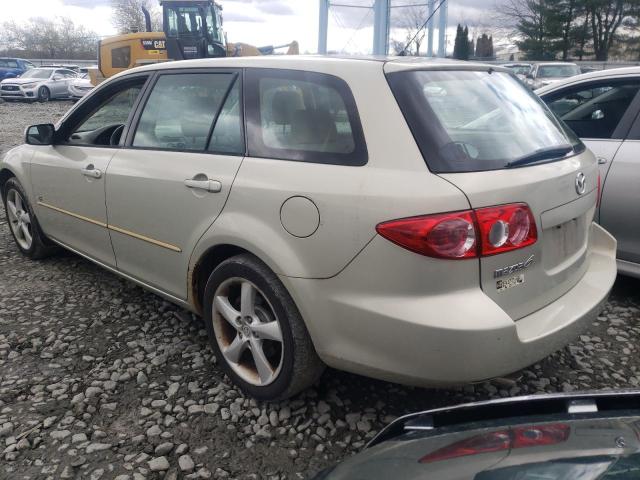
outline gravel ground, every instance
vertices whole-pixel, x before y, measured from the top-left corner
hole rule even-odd
[[[68,252],[36,263],[21,257],[9,234],[4,211],[0,210],[0,478],[27,479],[88,478],[92,479],[197,478],[305,479],[320,469],[360,450],[365,442],[393,418],[412,411],[477,400],[543,392],[632,387],[640,383],[640,357],[637,350],[640,337],[640,281],[620,277],[605,311],[591,329],[568,347],[532,367],[504,379],[447,390],[430,390],[402,387],[328,369],[316,387],[289,401],[276,404],[261,404],[242,396],[215,364],[201,320],[130,283]],[[20,142],[25,125],[57,119],[70,105],[64,101],[45,104],[0,104],[0,152]]]

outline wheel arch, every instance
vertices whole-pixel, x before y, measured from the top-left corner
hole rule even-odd
[[[11,170],[8,168],[4,167],[0,169],[0,194],[4,195],[4,191],[5,185],[8,180],[13,177],[16,177],[15,173]]]
[[[254,253],[240,246],[228,243],[224,243],[208,247],[196,260],[189,269],[188,282],[190,302],[193,306],[196,313],[202,315],[203,310],[202,305],[202,301],[205,287],[209,277],[215,268],[227,259],[240,254],[247,253],[255,255]]]

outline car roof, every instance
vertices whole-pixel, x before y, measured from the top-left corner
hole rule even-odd
[[[578,65],[572,62],[561,62],[557,61],[559,62],[535,62],[535,65],[545,66],[556,65],[565,65],[576,66]]]
[[[593,80],[613,78],[618,78],[627,76],[640,75],[640,66],[634,66],[632,67],[626,67],[595,71],[577,75],[536,90],[536,94],[545,94],[573,84],[577,84]]]
[[[188,60],[158,63],[137,68],[135,71],[172,69],[179,68],[204,68],[219,67],[236,68],[249,67],[266,68],[317,69],[322,70],[344,64],[392,64],[401,69],[431,69],[454,68],[466,69],[492,66],[469,62],[437,58],[390,56],[351,56],[329,55],[265,55],[267,56],[244,57],[231,57]]]

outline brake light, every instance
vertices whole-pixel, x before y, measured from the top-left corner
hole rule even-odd
[[[420,459],[418,463],[430,463],[467,456],[515,449],[554,445],[567,441],[570,433],[570,428],[568,424],[548,424],[517,427],[511,430],[507,429],[478,435],[451,444],[426,455]]]
[[[537,232],[534,218],[530,208],[525,204],[511,204],[501,206],[478,209],[476,213],[481,237],[481,256],[489,256],[525,247],[534,244],[537,240]]]
[[[549,424],[545,425],[520,427],[513,429],[513,441],[512,448],[523,448],[537,446],[553,445],[564,442],[569,438],[570,428],[568,424]]]
[[[479,256],[487,256],[521,248],[534,244],[537,240],[537,233],[534,216],[527,204],[519,203],[481,209],[414,217],[389,221],[377,225],[376,230],[381,236],[402,247],[419,254],[436,258],[455,259],[477,258]]]
[[[597,190],[596,207],[597,209],[600,205],[601,197],[601,175],[599,171],[597,181]]]
[[[375,229],[380,235],[396,244],[416,253],[431,257],[455,259],[472,258],[477,256],[475,221],[471,211],[407,218],[380,223]]]
[[[503,451],[509,449],[511,442],[510,435],[508,429],[479,435],[451,444],[421,458],[418,463],[432,463],[466,456]]]

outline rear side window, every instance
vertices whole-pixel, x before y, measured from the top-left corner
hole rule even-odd
[[[258,157],[343,165],[364,165],[367,161],[367,151],[355,102],[346,82],[333,76],[316,73],[287,70],[261,69],[249,69],[247,73],[246,96],[247,100],[249,152],[251,156]]]
[[[527,89],[512,75],[491,70],[478,71],[452,70],[399,72],[388,75],[389,83],[417,142],[423,156],[431,171],[438,173],[449,173],[494,170],[563,158],[571,152],[577,153],[584,150],[584,146],[572,132],[556,118],[540,99]]]
[[[16,60],[8,59],[0,59],[0,67],[7,68],[18,68],[18,63]]]
[[[623,139],[629,127],[620,129],[618,127],[640,89],[640,80],[635,79],[630,81],[610,80],[612,81],[594,83],[573,88],[549,95],[543,98],[553,112],[560,118],[581,138],[594,139]]]
[[[112,59],[112,68],[128,68],[130,64],[131,58],[131,48],[128,46],[124,46],[126,47],[114,48],[111,53]]]
[[[134,147],[154,148],[168,150],[205,151],[211,139],[209,151],[219,151],[223,153],[243,153],[238,92],[232,89],[237,79],[237,73],[194,73],[192,74],[167,74],[159,77],[144,107],[133,142]],[[218,113],[223,120],[212,130]]]

